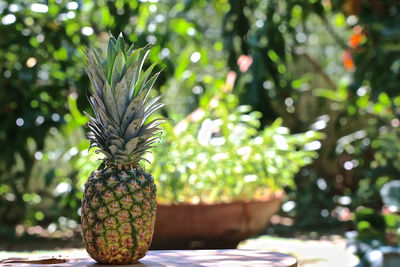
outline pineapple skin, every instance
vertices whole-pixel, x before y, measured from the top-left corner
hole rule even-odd
[[[154,230],[156,207],[156,186],[151,175],[146,173],[140,169],[120,169],[111,168],[99,169],[92,172],[85,186],[82,202],[81,216],[82,230],[82,238],[84,246],[89,255],[99,263],[108,264],[131,264],[137,262],[140,258],[144,257],[150,246]]]

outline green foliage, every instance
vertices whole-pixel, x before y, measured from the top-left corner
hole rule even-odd
[[[392,181],[398,181],[400,173],[399,157],[400,153],[400,131],[398,127],[384,126],[376,129],[376,123],[372,123],[369,136],[376,136],[373,141],[367,136],[348,145],[348,149],[354,149],[355,160],[359,165],[354,172],[354,177],[359,180],[359,187],[354,189],[355,194],[353,206],[355,208],[361,205],[378,209],[384,204],[382,201],[390,196],[384,195],[381,196],[380,192],[385,183]],[[391,116],[387,118],[390,121],[396,119]]]
[[[33,224],[38,221],[45,225],[61,214],[67,214],[71,218],[77,218],[76,209],[79,205],[79,186],[98,162],[85,152],[84,132],[81,128],[85,120],[78,111],[88,109],[86,98],[72,99],[75,92],[83,96],[90,87],[82,66],[83,56],[79,47],[89,44],[106,52],[105,41],[109,32],[116,34],[122,33],[139,48],[149,42],[154,43],[146,68],[157,62],[163,69],[156,85],[160,93],[165,93],[166,108],[162,110],[164,116],[178,122],[199,106],[205,109],[210,120],[217,120],[222,114],[207,110],[212,97],[225,86],[225,77],[229,70],[235,71],[237,76],[233,86],[233,94],[239,97],[239,105],[250,105],[253,111],[261,112],[262,116],[251,114],[261,125],[248,127],[251,134],[250,143],[278,118],[282,118],[282,125],[294,133],[316,129],[326,134],[314,163],[296,176],[296,189],[286,188],[290,198],[296,202],[296,207],[287,215],[296,217],[298,225],[316,226],[321,224],[322,211],[330,217],[337,207],[346,206],[354,211],[361,205],[379,210],[383,204],[379,192],[386,182],[399,179],[399,132],[400,98],[397,92],[400,77],[399,48],[399,4],[393,0],[371,1],[336,1],[268,0],[246,1],[231,0],[145,1],[47,1],[40,3],[30,0],[0,1],[0,107],[0,143],[2,150],[0,157],[0,223],[13,226],[19,223]],[[55,197],[50,192],[63,182],[71,185],[71,191]],[[241,54],[251,57],[252,62],[247,71],[239,63]],[[334,201],[340,196],[351,197],[351,203],[343,205]],[[158,157],[171,160],[166,151],[176,151],[174,147],[164,148]],[[256,170],[247,162],[242,172],[250,175]],[[187,174],[176,174],[177,182],[187,184]],[[200,130],[189,125],[187,131],[197,136]],[[239,118],[223,119],[226,125],[236,123]],[[327,187],[322,190],[317,181],[325,181]],[[191,137],[195,144],[184,144],[198,148],[196,137]],[[170,164],[167,173],[179,170]],[[235,152],[231,159],[243,160]],[[233,144],[230,151],[234,152],[238,145]],[[120,67],[122,64],[113,64],[109,68]],[[183,161],[178,165],[189,169]],[[185,151],[178,150],[178,159]],[[222,136],[229,136],[229,131],[224,131]],[[353,37],[361,38],[355,43]]]
[[[400,215],[395,213],[384,213],[378,212],[370,208],[362,208],[355,213],[355,221],[357,229],[357,239],[363,242],[370,244],[375,240],[379,241],[380,244],[390,245],[393,246],[400,245]]]
[[[355,90],[367,80],[375,98],[378,98],[383,91],[388,95],[394,97],[398,95],[398,85],[400,81],[399,75],[400,69],[400,28],[399,3],[387,0],[383,0],[376,4],[371,2],[364,3],[361,11],[358,17],[359,18],[358,25],[362,25],[369,36],[359,49],[354,52],[354,60],[357,67],[354,75],[355,81],[354,88]]]
[[[395,213],[387,213],[389,214],[384,214],[384,217],[386,225],[386,230],[385,228],[386,236],[386,243],[391,246],[400,246],[400,215]]]
[[[380,192],[382,199],[383,203],[388,207],[393,208],[400,210],[400,180],[396,180],[387,183],[383,186]]]
[[[66,11],[65,3],[60,6],[52,2],[47,6],[39,5],[31,1],[14,1],[13,5],[1,0],[0,5],[1,20],[0,31],[1,38],[0,43],[0,82],[2,89],[0,93],[0,118],[2,126],[0,130],[0,143],[4,151],[0,155],[0,182],[9,186],[8,198],[1,198],[0,216],[3,223],[12,225],[20,221],[24,214],[31,214],[26,205],[26,194],[37,194],[28,188],[35,176],[33,172],[37,161],[43,159],[43,149],[46,142],[45,138],[50,130],[65,123],[63,116],[66,112],[66,101],[68,92],[72,86],[87,86],[86,78],[81,76],[82,72],[80,68],[75,67],[76,62],[80,62],[80,56],[75,51],[75,46],[88,38],[79,32],[72,35],[64,30],[71,24],[76,23],[76,18],[65,21],[56,19],[59,14]],[[48,9],[47,14],[37,12],[35,8],[42,10]]]
[[[338,221],[331,217],[335,208],[334,196],[344,192],[338,192],[335,182],[337,176],[341,174],[339,156],[336,152],[337,140],[356,131],[364,121],[359,114],[348,112],[350,83],[347,72],[341,61],[341,55],[351,32],[351,27],[340,10],[323,1],[280,1],[276,0],[251,3],[231,0],[231,10],[225,15],[224,34],[226,39],[225,48],[229,53],[228,63],[231,69],[237,70],[238,77],[233,91],[239,95],[241,104],[247,104],[263,114],[262,124],[266,125],[278,117],[283,118],[283,124],[293,132],[304,132],[312,129],[316,129],[326,134],[326,139],[322,140],[318,158],[304,177],[299,173],[297,181],[297,190],[289,190],[289,195],[296,204],[295,209],[289,214],[297,219],[296,225],[314,227],[331,224]],[[254,60],[248,71],[242,72],[236,60],[241,54],[249,55]],[[321,191],[316,181],[325,181],[327,188]],[[310,216],[303,216],[306,212]]]
[[[297,225],[305,225],[316,226],[321,224],[320,213],[324,210],[330,214],[334,213],[335,206],[334,199],[341,196],[352,197],[350,208],[355,208],[362,203],[375,208],[381,207],[379,187],[375,186],[378,179],[399,179],[394,175],[396,168],[388,164],[386,170],[392,174],[379,175],[379,169],[374,168],[381,153],[374,153],[374,148],[370,146],[386,129],[390,129],[391,120],[399,116],[399,108],[394,105],[397,98],[396,88],[400,82],[398,63],[400,56],[398,48],[399,38],[398,24],[399,16],[399,4],[389,0],[365,3],[361,1],[300,1],[296,0],[284,1],[275,0],[250,2],[231,0],[231,10],[225,15],[224,26],[225,48],[229,53],[228,65],[239,74],[233,91],[240,96],[241,104],[248,104],[264,114],[262,123],[266,124],[276,117],[282,117],[285,125],[293,132],[301,132],[316,128],[325,133],[327,137],[322,143],[319,155],[309,173],[318,176],[298,177],[297,181],[298,189],[289,194],[296,202]],[[237,60],[241,54],[252,56],[252,64],[247,72],[242,72]],[[319,178],[326,181],[327,187],[323,194],[316,184]],[[312,213],[314,219],[302,215],[307,211]],[[370,166],[371,154],[377,157]],[[397,141],[389,150],[396,150]],[[382,156],[384,160],[390,157],[389,153]],[[315,199],[319,199],[320,205],[315,205]],[[357,191],[359,192],[355,198],[351,196]]]
[[[285,215],[294,218],[299,218],[294,226],[297,229],[311,230],[312,229],[326,227],[335,227],[339,225],[339,221],[336,217],[331,215],[336,213],[336,209],[338,205],[335,200],[327,196],[330,190],[333,186],[330,181],[318,176],[311,164],[311,166],[304,167],[295,177],[296,186],[296,190],[286,190],[289,200],[294,201],[295,206],[292,210],[285,212]]]
[[[373,210],[369,208],[364,208],[355,213],[355,222],[357,226],[358,236],[360,240],[384,239],[384,233],[386,225],[383,217],[380,213]]]
[[[93,153],[88,153],[87,149],[89,142],[84,138],[85,134],[83,127],[87,123],[87,118],[78,111],[77,104],[77,99],[75,94],[71,94],[67,100],[70,113],[64,116],[65,123],[58,128],[52,127],[46,136],[43,148],[37,156],[42,158],[35,163],[32,169],[32,176],[36,178],[31,180],[25,186],[22,196],[21,196],[23,203],[11,206],[6,204],[8,202],[14,203],[16,199],[15,195],[19,192],[5,183],[0,188],[0,193],[1,199],[0,212],[7,214],[7,222],[22,223],[27,227],[40,223],[45,225],[54,224],[49,229],[56,227],[61,228],[66,226],[64,220],[68,219],[70,227],[74,228],[79,220],[78,210],[81,202],[83,183],[93,169],[95,169],[100,163],[97,156]],[[21,215],[24,207],[27,210]]]
[[[55,170],[45,168],[42,172],[36,173],[35,169],[47,164],[46,154],[64,155],[74,147],[69,141],[81,142],[84,137],[83,130],[71,129],[71,115],[75,116],[73,110],[68,110],[67,96],[76,92],[80,95],[85,96],[90,85],[82,64],[84,55],[81,51],[82,45],[105,48],[101,46],[110,32],[117,34],[121,32],[138,47],[143,46],[149,42],[156,42],[150,54],[150,64],[158,61],[165,70],[161,74],[156,87],[165,92],[169,86],[174,88],[168,96],[168,108],[162,111],[171,118],[181,118],[197,105],[196,96],[192,92],[193,86],[199,86],[204,91],[205,84],[211,79],[197,79],[197,77],[218,73],[213,79],[220,79],[224,74],[224,63],[223,52],[212,49],[216,38],[207,30],[217,28],[218,20],[203,21],[205,4],[193,4],[194,11],[190,13],[184,12],[186,6],[180,1],[172,1],[156,3],[141,1],[65,1],[61,2],[52,0],[40,4],[36,1],[26,0],[0,1],[0,84],[2,88],[0,95],[0,144],[4,151],[0,155],[0,183],[4,192],[0,197],[0,223],[13,226],[29,219],[30,223],[36,221],[30,211],[32,207],[22,198],[26,194],[37,194],[43,199],[45,193],[38,187],[30,187],[38,180],[46,179],[53,186],[63,180],[71,184],[71,192],[79,190],[73,177],[85,166],[77,166],[71,161],[64,161],[56,166]],[[224,12],[224,2],[216,1],[206,5],[215,15]],[[71,197],[76,208],[63,212],[70,217],[76,217],[76,209],[79,205],[79,198]],[[77,104],[80,110],[88,109],[87,100],[83,97],[78,99]],[[63,134],[58,135],[58,146],[55,142],[50,148],[46,145],[56,132]],[[190,60],[192,54],[200,50],[201,58],[197,63]],[[174,27],[188,25],[187,32],[177,32]],[[176,72],[180,66],[184,66],[180,73]],[[43,223],[47,220],[47,212],[43,211],[45,216]],[[170,20],[176,20],[175,24],[169,23]],[[191,66],[191,71],[185,71]]]
[[[278,119],[268,127],[260,131],[256,130],[260,127],[260,113],[252,111],[248,106],[236,107],[237,99],[232,95],[225,95],[219,101],[218,105],[205,111],[203,119],[196,121],[186,121],[187,125],[181,123],[173,127],[169,125],[165,126],[166,135],[162,138],[162,142],[154,152],[154,159],[150,171],[154,176],[158,185],[158,197],[161,202],[172,203],[188,202],[192,203],[207,202],[223,202],[239,200],[263,199],[287,187],[294,187],[294,175],[304,166],[310,164],[317,154],[312,148],[307,148],[311,144],[324,136],[314,131],[290,135],[288,129],[282,126],[282,120]],[[196,110],[198,115],[203,110]]]

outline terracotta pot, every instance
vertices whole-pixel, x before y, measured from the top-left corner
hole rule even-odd
[[[157,208],[155,230],[153,240],[151,245],[151,249],[174,249],[229,248],[235,248],[239,242],[252,236],[259,233],[267,226],[271,217],[277,212],[281,205],[281,198],[275,198],[265,201],[241,202],[237,202],[218,204],[187,204],[165,205],[159,204]]]

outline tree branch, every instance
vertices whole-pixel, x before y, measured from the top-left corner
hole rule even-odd
[[[332,89],[336,89],[337,87],[337,85],[335,83],[325,71],[324,69],[318,61],[314,59],[311,55],[306,52],[304,48],[299,47],[295,50],[295,54],[304,56],[304,57],[314,68],[324,79]]]

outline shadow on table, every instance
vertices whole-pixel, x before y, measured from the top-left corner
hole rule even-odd
[[[162,266],[221,266],[219,265],[228,266],[288,266],[296,266],[297,260],[293,257],[288,255],[275,252],[271,252],[248,250],[239,250],[234,249],[230,250],[194,250],[190,251],[184,250],[156,251],[152,251],[148,255],[133,266],[137,267]],[[92,264],[93,267],[107,266],[108,265]]]
[[[297,260],[293,257],[282,253],[262,251],[229,249],[230,250],[172,250],[164,251],[158,250],[149,251],[147,255],[135,264],[123,266],[144,267],[169,266],[258,266],[293,267],[297,266]],[[97,267],[102,267],[111,266],[97,263],[92,259],[88,257],[81,257],[81,255],[75,255],[79,257],[69,256],[50,257],[40,256],[36,258],[11,258],[0,260],[0,263],[5,264],[4,266],[49,266],[72,267],[84,266]]]

